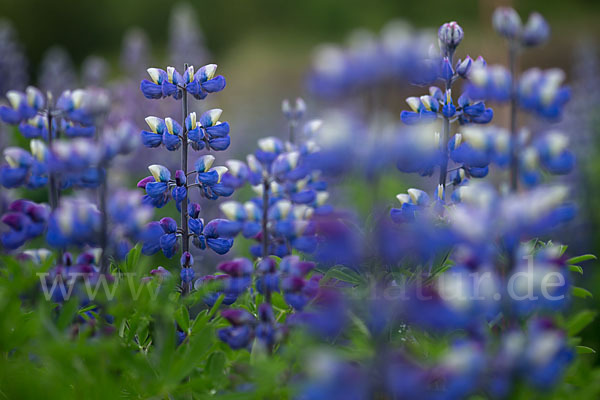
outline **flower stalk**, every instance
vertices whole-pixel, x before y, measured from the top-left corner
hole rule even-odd
[[[188,114],[188,101],[186,88],[182,88],[182,135],[181,158],[181,169],[186,177],[188,176],[188,130],[185,121]],[[181,230],[182,234],[181,238],[182,242],[182,253],[189,252],[189,238],[188,213],[188,196],[187,192],[188,188],[187,178],[186,180],[185,184],[186,192],[181,204]],[[190,291],[190,283],[182,282],[184,295]],[[187,62],[184,66],[184,70],[187,72],[188,66]]]
[[[513,39],[509,46],[509,66],[512,79],[511,83],[510,104],[510,156],[510,188],[511,192],[516,192],[518,189],[518,173],[519,161],[517,143],[518,139],[517,124],[517,77],[516,73],[517,55],[517,44]]]
[[[55,174],[51,170],[48,173],[48,179],[49,201],[51,209],[54,210],[58,207],[59,196],[57,182]],[[51,106],[49,103],[46,117],[48,126],[48,149],[51,151],[53,144],[53,118]],[[48,103],[52,102],[51,101],[51,96],[48,96]]]

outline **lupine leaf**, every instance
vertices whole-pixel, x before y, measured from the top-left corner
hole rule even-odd
[[[348,268],[344,267],[333,267],[328,270],[323,278],[323,281],[326,282],[331,279],[336,279],[343,282],[350,283],[356,285],[360,284],[363,280],[356,272]]]
[[[579,273],[579,274],[583,275],[583,271],[582,267],[581,267],[577,265],[569,265],[569,270],[575,272]]]
[[[224,369],[226,361],[225,353],[218,351],[211,354],[208,359],[206,366],[206,372],[214,379],[218,378],[224,374]]]
[[[576,346],[576,350],[577,354],[595,354],[596,352],[594,349],[586,346]]]
[[[572,336],[576,335],[594,320],[596,316],[596,312],[589,310],[583,310],[578,313],[569,319],[567,326],[568,335]]]
[[[584,254],[586,255],[582,255],[571,258],[567,260],[567,263],[570,264],[578,264],[585,261],[592,260],[596,260],[597,258],[595,255],[591,254]]]
[[[179,325],[179,326],[184,332],[188,332],[190,327],[190,319],[189,312],[186,306],[181,306],[175,313],[175,317],[176,321]]]
[[[575,287],[575,285],[572,289],[572,293],[575,297],[584,298],[589,298],[593,297],[592,293],[585,289],[580,287]]]

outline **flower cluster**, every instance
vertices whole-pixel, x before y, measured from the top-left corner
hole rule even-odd
[[[15,249],[23,245],[26,241],[42,235],[45,229],[49,214],[49,208],[44,204],[39,204],[23,199],[12,202],[8,207],[8,212],[2,216],[2,223],[6,224],[10,229],[8,232],[2,234],[1,239],[2,245],[8,249]]]
[[[147,71],[151,80],[142,80],[140,88],[145,97],[149,99],[159,99],[171,96],[176,99],[181,99],[184,91],[190,94],[199,100],[205,99],[209,93],[215,93],[224,89],[226,84],[225,78],[221,75],[216,75],[217,64],[211,64],[201,67],[196,73],[193,66],[188,66],[182,76],[174,67],[167,67],[167,71],[157,68],[149,68]]]
[[[193,258],[189,252],[190,239],[194,246],[200,249],[210,248],[218,254],[226,254],[233,245],[233,238],[221,234],[219,227],[224,221],[216,219],[205,224],[200,215],[201,205],[190,201],[191,189],[196,188],[202,197],[212,200],[231,195],[235,188],[223,179],[229,168],[222,166],[213,167],[215,156],[208,154],[196,159],[193,170],[188,171],[188,150],[226,150],[230,143],[230,127],[228,123],[219,121],[223,110],[215,109],[206,111],[198,118],[196,112],[188,112],[188,94],[199,100],[205,99],[209,93],[215,93],[223,90],[226,84],[224,76],[216,75],[217,65],[211,64],[201,67],[196,73],[193,66],[185,65],[185,73],[181,74],[172,66],[165,70],[151,67],[147,70],[151,80],[143,80],[139,88],[147,99],[158,99],[169,97],[182,101],[182,106],[184,119],[180,123],[169,117],[163,119],[152,116],[145,118],[150,130],[141,131],[141,141],[147,147],[155,148],[161,146],[170,151],[180,151],[182,169],[176,171],[173,177],[169,169],[162,165],[155,164],[148,167],[151,175],[139,181],[138,186],[146,191],[143,203],[162,209],[172,198],[181,217],[181,224],[169,217],[162,218],[159,222],[151,222],[143,233],[143,254],[152,255],[161,250],[169,258],[173,257],[180,247],[182,251],[181,271],[182,285],[184,292],[190,291],[194,276],[193,265]],[[195,180],[190,182],[190,175],[195,175]]]

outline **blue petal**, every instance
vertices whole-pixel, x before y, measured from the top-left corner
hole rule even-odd
[[[0,167],[0,184],[7,188],[15,188],[20,186],[24,184],[28,173],[28,169],[21,167],[15,168],[11,168],[7,166]]]
[[[221,75],[219,75],[210,80],[207,81],[201,84],[202,87],[206,92],[211,93],[219,92],[225,88],[226,84],[225,78]]]
[[[198,181],[206,185],[212,186],[216,184],[218,184],[217,183],[219,179],[219,175],[217,171],[213,170],[211,170],[211,171],[199,173],[197,175],[197,181]]]
[[[142,240],[144,243],[142,249],[142,253],[146,255],[152,255],[156,253],[160,250],[160,238],[164,235],[164,231],[158,222],[150,222],[146,227],[142,235]]]
[[[316,191],[315,191],[311,189],[307,190],[304,190],[300,192],[296,193],[295,193],[291,196],[291,200],[295,203],[302,204],[306,204],[311,203],[315,200],[316,196]]]
[[[162,135],[154,133],[155,132],[142,131],[141,133],[141,137],[142,143],[144,146],[152,148],[160,146],[162,143]]]
[[[189,225],[190,231],[196,234],[196,235],[200,235],[202,232],[204,228],[202,221],[200,219],[190,218],[188,223]]]
[[[204,134],[201,128],[196,128],[189,131],[188,132],[188,139],[194,142],[199,142],[204,138]],[[204,143],[201,144],[204,145]]]
[[[224,137],[225,136],[230,132],[230,126],[228,122],[223,122],[216,125],[208,127],[205,128],[207,133],[210,138]]]
[[[218,195],[218,196],[227,197],[231,196],[234,192],[234,188],[223,184],[224,183],[219,183],[211,186],[212,191]]]
[[[205,241],[209,247],[218,254],[222,255],[227,253],[233,245],[233,239],[219,238],[209,238]]]
[[[168,189],[168,184],[165,182],[149,182],[146,186],[146,191],[149,196],[154,198],[162,196]]]
[[[171,258],[176,251],[177,245],[177,238],[175,233],[165,234],[165,235],[161,236],[160,241],[160,246],[164,254],[167,258]]]
[[[12,124],[18,124],[22,119],[20,114],[18,111],[6,106],[0,106],[0,117],[5,123]]]
[[[229,147],[230,143],[230,137],[228,134],[227,136],[220,138],[210,139],[209,142],[210,147],[214,150],[219,151],[225,150]]]
[[[179,136],[171,134],[167,132],[166,131],[163,135],[162,139],[165,146],[168,150],[173,151],[178,150],[181,145],[181,140]]]
[[[144,96],[149,99],[159,99],[163,97],[163,93],[161,85],[156,84],[147,80],[143,80],[141,83],[140,88]]]

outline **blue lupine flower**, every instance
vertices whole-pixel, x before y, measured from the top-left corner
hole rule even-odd
[[[466,88],[466,94],[470,99],[479,100],[492,100],[503,102],[510,100],[512,80],[510,73],[505,67],[496,65],[492,66],[480,65],[473,65],[469,74],[469,81]]]
[[[62,199],[60,205],[51,215],[48,224],[46,239],[49,245],[59,248],[65,248],[71,245],[81,247],[88,245],[92,246],[97,245],[101,224],[101,215],[96,206],[84,200],[83,199]]]
[[[566,307],[569,301],[571,287],[568,269],[565,256],[560,254],[559,246],[548,247],[532,255],[530,247],[522,246],[518,252],[518,260],[523,260],[516,265],[509,280],[509,288],[514,293],[509,293],[511,298],[514,312],[521,316],[531,315],[535,312],[546,311],[555,312]]]
[[[93,119],[94,115],[92,108],[97,107],[95,93],[89,93],[82,89],[77,89],[72,91],[68,90],[62,93],[58,99],[56,105],[58,109],[62,111],[65,117],[70,120],[85,125],[93,125],[94,120]]]
[[[256,322],[255,317],[247,311],[242,309],[229,309],[221,312],[222,317],[225,319],[233,326],[221,329],[217,332],[219,339],[228,344],[233,350],[245,348],[250,350],[254,336],[254,331],[253,326]]]
[[[221,237],[219,228],[220,224],[226,224],[231,222],[223,219],[217,219],[210,221],[205,227],[204,222],[201,218],[192,218],[190,214],[189,226],[190,231],[193,235],[192,243],[197,247],[203,250],[209,247],[218,254],[224,254],[228,252],[233,245],[233,240],[229,237]]]
[[[553,174],[567,174],[573,169],[575,162],[575,158],[568,148],[568,137],[558,132],[554,131],[546,134],[538,140],[536,141],[535,146],[540,156],[540,161],[544,168]]]
[[[522,25],[521,19],[518,14],[513,8],[507,7],[499,7],[494,10],[492,21],[494,28],[498,34],[508,39],[515,39],[519,37],[521,33]]]
[[[334,290],[321,287],[308,306],[301,312],[295,313],[289,316],[287,321],[293,325],[298,325],[306,327],[310,333],[330,340],[338,335],[342,332],[348,321],[347,308],[345,301],[339,292]]]
[[[21,199],[13,202],[9,205],[7,213],[2,216],[2,222],[8,226],[10,230],[2,234],[0,238],[3,246],[8,249],[15,249],[19,247],[29,240],[41,235],[45,231],[47,222],[49,215],[49,208],[43,204],[37,204],[33,202]]]
[[[281,337],[283,333],[281,327],[276,323],[271,306],[267,303],[262,303],[258,308],[258,319],[245,310],[237,309],[222,310],[221,314],[232,326],[218,330],[218,335],[221,340],[226,343],[233,349],[240,349],[245,348],[249,351],[255,338],[258,344],[266,348],[271,348]]]
[[[486,364],[486,355],[482,344],[473,340],[459,340],[452,344],[451,348],[441,359],[437,369],[443,378],[441,384],[443,392],[442,398],[451,399],[456,399],[467,398],[479,388],[480,384]]]
[[[140,85],[140,88],[146,98],[151,99],[158,99],[171,96],[176,99],[180,99],[182,95],[181,88],[184,88],[197,99],[204,99],[209,93],[213,93],[223,90],[226,84],[225,79],[222,75],[215,76],[217,64],[210,64],[200,68],[199,72],[194,73],[194,66],[189,66],[182,76],[174,67],[167,67],[167,71],[156,68],[149,68],[147,71],[151,80],[143,80]]]
[[[391,208],[390,215],[394,222],[399,223],[414,221],[416,212],[422,208],[428,206],[430,203],[430,199],[426,192],[414,188],[408,190],[408,194],[399,194],[396,196],[401,205],[401,208]]]
[[[233,194],[234,188],[225,184],[222,180],[224,174],[228,171],[227,167],[222,166],[212,167],[215,157],[211,155],[205,155],[198,159],[195,164],[195,168],[197,173],[196,178],[196,183],[199,187],[202,195],[207,198],[213,200],[217,199],[220,196],[227,197]]]
[[[439,142],[439,135],[433,132],[425,126],[424,127],[406,132],[399,144],[397,151],[397,158],[396,167],[401,171],[407,173],[417,172],[423,176],[431,175],[436,165],[439,165],[441,158]]]
[[[96,130],[94,126],[88,126],[80,124],[80,123],[63,120],[61,122],[61,129],[65,134],[68,137],[72,138],[77,137],[82,137],[91,138],[95,135]],[[46,138],[47,136],[47,122],[42,116],[37,116],[36,127],[40,132],[39,136]],[[27,137],[22,126],[20,126],[20,131]],[[27,122],[31,127],[31,119]],[[53,132],[57,131],[53,127]]]
[[[178,149],[181,145],[181,141],[182,127],[176,121],[169,117],[164,120],[166,130],[163,131],[162,141],[166,148],[170,151],[174,151]]]
[[[150,220],[153,214],[153,208],[143,203],[142,197],[139,193],[131,191],[119,190],[112,194],[109,200],[107,210],[111,220],[114,225],[110,234],[110,240],[116,248],[116,254],[118,259],[124,259],[134,243],[141,239],[145,226]]]
[[[233,201],[229,201],[221,204],[220,207],[221,210],[229,220],[229,224],[222,224],[229,235],[234,236],[241,232],[245,238],[255,238],[261,230],[262,213],[258,206],[255,202],[250,201],[243,204]]]
[[[321,351],[311,354],[308,359],[310,363],[306,371],[310,374],[306,382],[303,383],[300,392],[299,399],[314,400],[359,400],[368,398],[371,393],[369,386],[368,371],[360,364],[334,358],[332,354],[328,354]],[[398,379],[399,375],[394,377],[396,381],[402,381],[405,379]],[[403,391],[403,396],[407,393]]]
[[[139,187],[145,189],[147,194],[144,197],[144,203],[153,205],[154,207],[161,208],[170,200],[169,191],[169,185],[171,182],[171,172],[164,166],[155,164],[148,167],[148,168],[152,175],[141,180],[137,185]]]
[[[220,109],[213,109],[207,111],[201,115],[198,121],[195,112],[189,114],[186,118],[186,126],[188,130],[188,137],[191,142],[192,146],[195,150],[200,150],[206,147],[213,150],[220,151],[227,149],[230,143],[230,138],[229,134],[230,128],[229,123],[218,121],[223,111]]]
[[[441,44],[445,50],[445,52],[453,52],[455,48],[459,45],[462,40],[464,36],[463,30],[457,22],[453,21],[452,22],[444,23],[438,30],[438,38]]]
[[[99,166],[105,161],[104,158],[107,154],[103,143],[99,143],[85,138],[78,138],[68,141],[62,140],[54,142],[51,149],[50,156],[48,163],[48,168],[50,172],[54,172],[60,179],[61,187],[63,190],[74,186],[90,188],[98,187],[104,178],[105,170]]]
[[[544,390],[550,388],[558,382],[568,366],[575,357],[574,351],[569,347],[565,333],[555,328],[550,321],[542,319],[533,319],[528,323],[527,344],[523,349],[524,353],[524,362],[522,366],[522,371],[528,371],[523,374],[529,383],[538,388]]]
[[[448,144],[448,149],[452,160],[462,165],[469,171],[474,168],[485,168],[489,165],[493,158],[493,143],[490,142],[490,138],[483,129],[472,127],[464,127],[461,133],[455,134]]]
[[[544,71],[536,68],[532,68],[524,72],[519,82],[518,88],[519,104],[523,109],[532,111],[543,117],[550,119],[556,119],[560,117],[563,108],[570,98],[570,89],[565,86],[561,86],[565,76],[563,71],[559,69],[552,69]]]
[[[209,64],[200,68],[194,75],[194,82],[197,82],[198,87],[188,87],[188,91],[198,99],[202,99],[206,97],[208,93],[215,93],[224,89],[226,85],[225,78],[221,75],[216,75],[217,65],[215,64]]]
[[[456,72],[460,77],[464,78],[468,77],[471,68],[473,64],[473,60],[468,54],[464,60],[460,59],[457,62],[455,68]]]
[[[170,83],[166,71],[156,68],[148,68],[147,71],[152,81],[142,80],[140,88],[145,97],[149,99],[158,99],[172,95],[177,91],[177,89],[173,82],[173,72],[171,75],[171,79]]]
[[[48,152],[44,143],[38,140],[32,140],[30,143],[32,154],[23,149],[15,147],[9,147],[4,150],[4,156],[8,165],[3,165],[0,169],[0,184],[5,187],[9,188],[13,188],[21,186],[26,186],[29,188],[38,188],[44,186],[47,182],[47,174],[46,161],[48,157]]]
[[[493,110],[490,108],[486,108],[484,103],[481,101],[477,101],[475,102],[468,97],[466,93],[460,96],[458,100],[458,104],[462,111],[459,120],[461,124],[472,123],[483,124],[487,124],[492,120],[493,116]]]
[[[287,98],[282,101],[282,112],[286,118],[291,121],[297,121],[301,119],[306,111],[306,104],[302,98],[296,98],[294,106],[292,107],[290,102]]]
[[[212,307],[220,296],[224,294],[222,304],[227,305],[231,305],[237,300],[239,293],[235,291],[229,290],[229,286],[228,283],[231,278],[229,275],[222,274],[218,275],[207,275],[197,279],[194,283],[194,290],[200,290],[204,286],[208,286],[208,293],[203,297],[203,301],[208,307]]]
[[[177,228],[177,224],[175,220],[169,217],[165,217],[158,221],[151,222],[147,225],[145,231],[141,234],[143,243],[142,252],[147,255],[152,255],[161,250],[167,258],[171,258],[176,252],[178,247]]]
[[[278,138],[272,137],[266,137],[268,138],[263,138],[258,141],[258,145],[259,149],[257,149],[254,155],[259,162],[266,166],[270,166],[272,162],[276,159],[276,157],[284,151],[284,146],[282,142]],[[253,166],[249,164],[251,163],[248,159],[249,165],[252,171]]]
[[[187,284],[192,283],[194,279],[195,273],[192,267],[193,265],[193,258],[189,252],[184,252],[181,257],[180,262],[181,264],[180,277],[183,284]]]
[[[521,39],[521,43],[526,46],[531,46],[531,47],[539,45],[545,42],[548,38],[550,34],[550,28],[546,20],[538,13],[534,12],[535,13],[531,13],[523,29]]]
[[[285,301],[296,310],[302,311],[307,304],[318,294],[319,288],[319,282],[323,275],[317,274],[313,275],[310,279],[306,279],[306,275],[315,267],[314,263],[300,260],[298,256],[287,256],[282,259],[280,263],[280,271],[283,276],[281,284]]]
[[[227,173],[222,177],[222,182],[227,186],[232,187],[237,189],[243,186],[249,178],[250,171],[247,165],[241,161],[237,160],[228,160],[225,164],[228,169]]]
[[[23,135],[24,137],[29,139],[40,138],[47,140],[48,136],[48,121],[44,116],[40,115],[36,115],[31,118],[21,122],[19,125],[19,130]],[[72,129],[67,132],[66,122],[63,121],[64,126],[62,130],[68,135],[72,133]],[[56,132],[57,127],[55,122],[53,122],[53,132]],[[90,129],[86,127],[85,129]],[[93,133],[93,126],[92,131]]]
[[[406,99],[407,104],[411,107],[412,111],[401,111],[401,119],[405,124],[410,125],[435,121],[437,118],[437,113],[439,109],[439,105],[438,100],[431,96],[421,96],[421,98],[414,97],[410,97]]]
[[[251,261],[245,258],[236,258],[236,259],[219,264],[217,268],[220,271],[230,276],[226,288],[228,293],[234,293],[238,296],[245,291],[252,284],[252,273],[254,269]]]
[[[9,91],[6,95],[10,103],[10,107],[4,106],[0,106],[0,118],[5,122],[11,124],[17,124],[32,118],[44,107],[44,98],[41,92],[36,87],[28,86],[25,93],[16,91]]]
[[[275,292],[279,292],[279,274],[277,270],[277,265],[274,259],[268,257],[258,261],[257,268],[257,273],[259,274],[256,280],[256,288],[258,292],[264,295],[267,293]]]
[[[157,117],[152,116],[148,116],[145,120],[151,130],[149,131],[142,131],[141,136],[143,145],[151,148],[160,146],[163,142],[163,135],[166,130],[166,126],[165,121]]]

